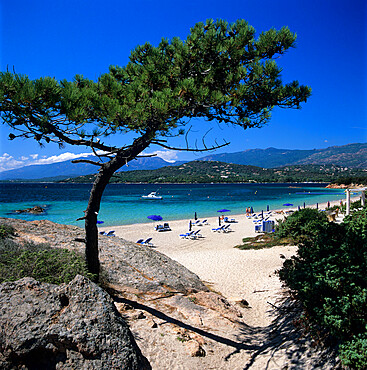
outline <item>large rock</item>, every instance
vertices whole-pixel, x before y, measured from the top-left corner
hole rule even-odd
[[[43,208],[39,206],[35,206],[31,208],[28,208],[20,210],[15,210],[15,213],[25,213],[38,214],[42,214],[44,212],[44,208]]]
[[[82,276],[78,276],[67,285],[59,286],[41,283],[31,278],[24,278],[16,282],[0,284],[0,369],[6,369],[23,368],[30,369],[151,369],[150,365],[137,346],[128,327],[116,310],[110,297],[99,287]]]
[[[159,293],[174,292],[189,293],[201,291],[208,291],[207,287],[202,283],[198,276],[176,261],[153,249],[133,243],[117,237],[99,236],[100,261],[102,269],[102,275],[105,285],[123,287],[137,293]],[[64,248],[78,251],[84,254],[85,246],[84,242],[85,231],[79,227],[57,224],[47,220],[28,221],[6,218],[0,218],[0,223],[5,223],[15,227],[18,236],[13,241],[32,241],[36,243],[46,243],[53,247]]]

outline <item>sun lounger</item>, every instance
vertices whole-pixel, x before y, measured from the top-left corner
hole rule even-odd
[[[99,233],[102,235],[107,236],[115,236],[114,232],[115,234],[115,232],[116,231],[112,230],[107,232],[103,231]]]
[[[181,234],[178,236],[181,238],[186,238],[186,239],[191,237],[192,233],[193,235],[195,231],[192,231],[187,233]]]
[[[171,230],[168,223],[164,223],[164,225],[160,225],[162,224],[156,226],[155,229],[156,231],[161,232],[167,231],[171,231]]]
[[[212,232],[218,232],[222,231],[222,229],[226,226],[224,225],[221,226],[216,228],[212,228]]]
[[[189,236],[190,239],[197,239],[203,236],[200,234],[200,229],[196,231]]]
[[[171,229],[168,223],[164,223],[164,231],[171,231]]]
[[[194,223],[193,226],[198,226],[209,225],[208,221],[207,220],[206,218],[205,220]]]
[[[137,244],[141,244],[144,240],[145,239],[140,239],[135,243]]]
[[[230,225],[225,225],[221,231],[220,229],[221,232],[225,232],[225,233],[233,231],[232,230],[230,227]]]
[[[139,244],[143,245],[152,246],[154,245],[151,243],[152,238],[147,238],[147,239]]]
[[[233,219],[229,219],[228,217],[225,217],[224,220],[224,222],[229,223],[236,223],[237,221],[236,220],[232,218]]]

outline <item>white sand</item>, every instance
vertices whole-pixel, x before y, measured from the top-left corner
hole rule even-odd
[[[189,232],[189,220],[169,221],[171,231],[163,232],[154,231],[154,226],[163,222],[152,222],[144,224],[117,226],[110,228],[104,227],[100,230],[107,230],[114,229],[116,235],[127,240],[135,242],[139,239],[145,239],[151,237],[154,248],[182,264],[196,274],[214,290],[221,293],[229,300],[246,299],[252,308],[251,315],[247,316],[246,323],[250,325],[267,326],[272,318],[268,314],[270,306],[269,302],[274,303],[277,299],[281,291],[281,283],[275,272],[282,266],[284,257],[289,257],[296,252],[296,247],[274,247],[269,249],[255,250],[240,250],[233,247],[242,243],[242,238],[256,236],[253,219],[248,219],[245,215],[233,216],[229,214],[228,218],[233,218],[238,222],[230,224],[231,232],[225,233],[212,232],[212,228],[218,227],[218,217],[208,218],[209,225],[193,226],[193,230],[200,229],[201,238],[194,240],[180,238],[179,235]],[[281,219],[283,215],[273,212],[271,220]],[[320,210],[327,204],[319,204]],[[336,200],[333,204],[339,204]]]
[[[238,222],[229,224],[233,232],[225,233],[212,232],[212,228],[218,227],[218,217],[208,218],[209,225],[194,226],[193,230],[199,229],[203,237],[197,240],[183,239],[178,235],[188,232],[189,220],[169,221],[172,231],[158,232],[154,230],[155,223],[128,225],[109,228],[104,227],[100,230],[115,230],[117,236],[135,242],[139,239],[152,237],[154,248],[182,264],[195,273],[214,290],[221,293],[230,301],[234,302],[244,299],[249,303],[250,309],[237,307],[243,314],[242,326],[233,328],[229,322],[225,327],[210,327],[209,332],[218,336],[219,340],[210,336],[200,335],[206,357],[191,357],[186,348],[187,344],[177,340],[178,334],[185,328],[171,324],[152,316],[158,323],[158,329],[152,329],[148,320],[130,320],[130,327],[143,353],[149,360],[153,370],[170,369],[195,369],[199,370],[218,369],[250,369],[314,368],[323,355],[315,350],[311,342],[303,342],[293,336],[294,328],[279,325],[279,321],[274,322],[275,317],[284,318],[273,306],[279,306],[285,291],[275,271],[282,267],[284,259],[296,253],[297,247],[276,247],[259,250],[240,250],[233,247],[242,243],[242,238],[256,235],[253,221],[244,215],[228,215],[229,218],[235,218]],[[198,327],[186,332],[197,337],[197,333],[203,333],[200,329],[209,330],[197,324]],[[323,363],[322,368],[327,369],[334,369],[334,364]],[[273,213],[273,220],[285,216]],[[236,350],[231,343],[236,343],[242,348]],[[321,210],[326,204],[319,204]]]

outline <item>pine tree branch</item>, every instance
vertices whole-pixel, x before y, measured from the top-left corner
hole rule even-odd
[[[95,165],[100,167],[104,164],[103,163],[85,159],[78,159],[70,161],[73,163],[87,163]]]
[[[202,149],[196,148],[188,148],[190,147],[182,148],[174,147],[167,145],[163,143],[159,140],[152,140],[151,143],[152,144],[158,145],[162,147],[167,149],[179,151],[196,152],[201,152],[212,151],[226,146],[230,144],[230,142],[227,142],[223,144],[219,144],[208,148],[200,148]]]

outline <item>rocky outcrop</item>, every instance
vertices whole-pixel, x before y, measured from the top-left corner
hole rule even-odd
[[[125,369],[151,369],[149,363],[141,353],[125,322],[118,313],[110,297],[99,287],[82,276],[78,276],[67,285],[56,286],[56,285],[40,283],[31,278],[24,278],[16,282],[0,284],[0,369],[6,369]]]
[[[42,214],[44,212],[44,208],[43,208],[39,206],[33,206],[35,207],[19,210],[15,210],[15,213],[25,213],[38,214]]]
[[[356,189],[363,188],[367,187],[365,185],[357,184],[348,184],[350,185],[342,184],[336,184],[330,183],[332,184],[327,185],[326,188],[337,189]]]
[[[197,276],[182,265],[161,253],[150,248],[115,237],[99,236],[100,259],[102,271],[102,277],[111,287],[118,286],[120,292],[122,287],[132,293],[160,293],[173,292],[188,293],[209,290]],[[84,254],[84,238],[85,232],[81,227],[57,224],[47,220],[28,221],[6,218],[0,218],[0,223],[5,223],[15,227],[18,236],[13,240],[20,242],[25,241],[32,241],[36,243],[46,243],[53,247],[64,248],[78,251]]]

